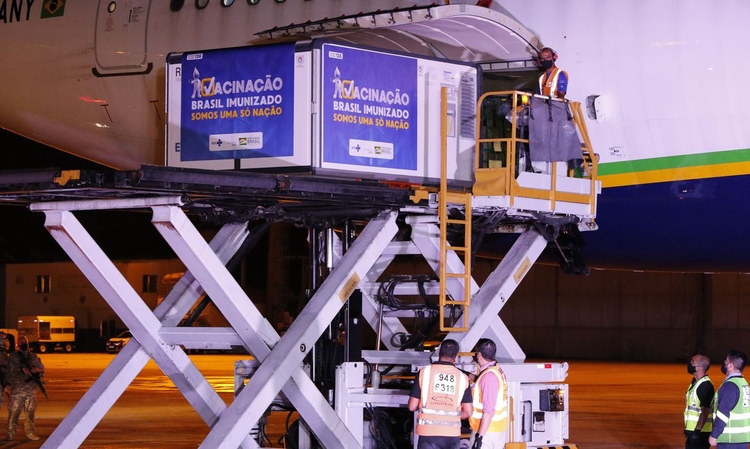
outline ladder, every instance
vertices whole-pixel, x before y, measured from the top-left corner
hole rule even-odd
[[[447,184],[447,87],[442,87],[441,92],[441,176],[438,205],[440,228],[439,294],[439,309],[440,331],[463,332],[468,331],[469,319],[468,309],[470,305],[471,291],[472,228],[471,224],[472,212],[471,200],[473,195],[469,192],[449,192]],[[448,225],[459,226],[463,228],[463,246],[453,246],[448,243]],[[459,257],[463,255],[463,272],[448,272],[447,256],[449,251],[455,252]],[[450,298],[447,293],[447,283],[455,279],[463,282],[463,298]],[[463,218],[450,217],[451,205],[463,208]]]

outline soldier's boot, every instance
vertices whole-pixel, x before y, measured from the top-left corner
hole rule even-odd
[[[36,435],[35,430],[34,422],[29,419],[24,420],[24,424],[26,436],[29,440],[33,440],[35,441],[40,439],[40,437]]]
[[[9,426],[8,429],[8,434],[6,440],[9,441],[13,441],[16,429],[13,427]]]

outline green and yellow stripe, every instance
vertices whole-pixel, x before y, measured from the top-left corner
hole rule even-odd
[[[603,163],[598,164],[598,178],[602,183],[602,188],[630,186],[655,183],[745,175],[750,174],[750,149],[742,149],[689,155],[683,155],[630,161]]]

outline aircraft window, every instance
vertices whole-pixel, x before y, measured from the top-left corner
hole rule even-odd
[[[231,6],[234,2],[234,0],[222,0],[222,6],[226,7]]]
[[[112,1],[108,4],[107,9],[110,14],[113,13],[116,9],[116,2]]]
[[[196,0],[195,3],[197,9],[204,9],[208,4],[210,0]]]
[[[253,5],[258,4],[260,0],[247,0],[248,4]]]
[[[184,4],[184,0],[170,0],[170,10],[173,11],[179,11],[183,8]]]

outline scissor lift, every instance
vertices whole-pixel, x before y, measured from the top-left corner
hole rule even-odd
[[[566,216],[581,230],[595,229],[596,160],[587,159],[588,175],[564,180],[568,184],[588,185],[588,193],[571,196],[555,191],[559,175],[555,168],[546,174],[547,198],[542,188],[522,186],[510,151],[505,165],[493,168],[503,171],[504,195],[492,195],[491,188],[460,201],[465,222],[503,212],[498,227],[520,234],[510,250],[481,286],[473,280],[465,262],[471,258],[470,246],[446,245],[447,232],[440,219],[447,216],[447,207],[437,207],[441,196],[466,195],[466,191],[451,191],[447,184],[423,196],[428,201],[383,208],[370,218],[351,244],[343,245],[332,232],[328,241],[333,268],[283,336],[279,336],[225,266],[252,233],[246,220],[225,224],[211,241],[207,242],[186,215],[187,196],[136,195],[127,198],[32,202],[30,209],[46,214],[45,227],[131,331],[133,337],[41,447],[79,447],[149,360],[153,358],[206,423],[209,430],[200,448],[259,447],[249,432],[280,395],[296,409],[307,427],[324,448],[370,447],[364,419],[364,407],[404,407],[408,399],[408,390],[381,388],[361,361],[347,361],[336,367],[336,384],[333,399],[320,392],[303,365],[305,358],[357,289],[362,293],[362,317],[378,334],[377,349],[362,350],[362,358],[370,365],[400,365],[409,373],[430,362],[430,354],[422,351],[399,351],[393,343],[399,334],[408,333],[401,319],[410,313],[385,310],[378,298],[383,273],[399,255],[421,255],[433,270],[431,282],[402,282],[393,289],[397,295],[440,295],[441,321],[448,320],[447,336],[459,342],[462,352],[469,353],[480,338],[492,338],[498,345],[498,359],[508,375],[512,413],[511,441],[526,442],[529,447],[546,447],[564,443],[567,433],[568,401],[565,363],[523,364],[525,355],[498,314],[545,248],[553,242],[533,221]],[[131,210],[152,209],[152,223],[188,270],[165,299],[151,311],[74,215],[76,211],[106,209]],[[255,357],[252,369],[243,370],[243,362],[238,363],[238,391],[231,405],[226,405],[184,351],[192,349],[227,348],[240,345]],[[178,327],[178,323],[205,292],[231,325],[225,328]],[[536,209],[522,209],[517,206],[533,196]],[[561,214],[557,210],[569,203],[578,213]],[[508,148],[516,148],[518,137],[514,134],[505,142]],[[399,230],[409,226],[409,240],[401,240]],[[586,135],[581,151],[591,151]],[[477,140],[477,152],[485,141],[480,133]],[[577,107],[576,125],[584,125]],[[556,221],[547,219],[543,227],[551,227]],[[485,181],[493,175],[485,171],[481,175]],[[514,101],[522,93],[509,92]],[[443,273],[463,273],[454,277]],[[467,356],[461,363],[471,364]]]

